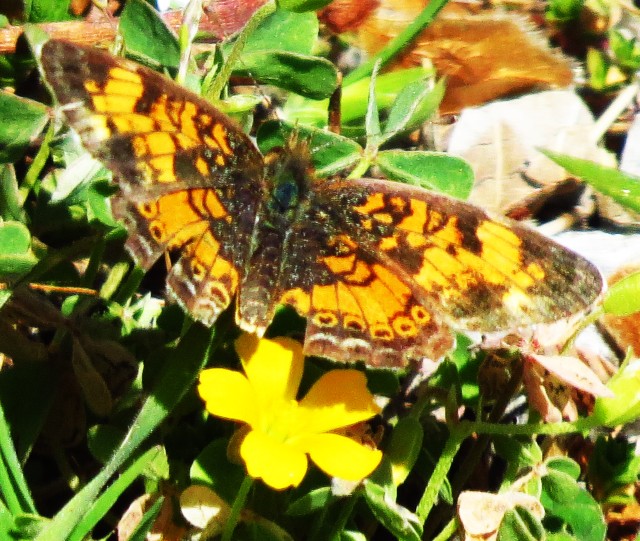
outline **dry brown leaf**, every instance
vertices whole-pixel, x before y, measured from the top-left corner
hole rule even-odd
[[[600,319],[600,324],[611,339],[620,354],[624,356],[626,352],[630,347],[633,355],[637,357],[640,356],[640,312],[626,316],[615,316],[610,314],[606,314]],[[621,267],[608,278],[609,287],[627,276],[640,270],[640,263],[636,262]]]
[[[540,147],[610,164],[611,160],[608,153],[597,146],[590,136],[594,123],[593,117],[586,105],[572,90],[556,90],[527,95],[520,98],[491,103],[477,108],[465,109],[451,131],[447,143],[441,146],[450,153],[462,157],[470,163],[474,171],[476,180],[469,200],[497,213],[502,213],[528,197],[541,185],[557,183],[567,178],[565,171],[538,151]]]
[[[459,112],[464,108],[484,103],[497,98],[524,92],[536,88],[567,87],[573,79],[571,63],[564,56],[550,48],[547,41],[524,17],[497,10],[487,10],[476,14],[470,13],[468,6],[454,3],[446,6],[432,24],[426,29],[407,53],[400,56],[399,63],[405,67],[421,65],[428,59],[434,65],[439,75],[447,77],[447,91],[440,110],[446,114]],[[358,29],[358,44],[371,53],[375,53],[410,24],[427,4],[429,0],[381,0],[380,5]]]
[[[379,0],[335,0],[324,8],[320,9],[317,13],[319,20],[325,24],[331,31],[338,34],[358,28],[371,14],[379,5]]]
[[[595,373],[580,360],[574,357],[568,356],[550,356],[544,355],[530,354],[525,357],[531,362],[535,362],[562,381],[574,388],[590,394],[596,397],[610,397],[614,396],[612,391],[603,383]]]
[[[527,392],[529,405],[538,412],[543,420],[550,423],[559,422],[563,420],[572,421],[578,418],[577,408],[573,400],[570,388],[562,383],[559,379],[545,371],[542,367],[531,365],[523,373],[523,383]]]
[[[147,541],[181,541],[187,538],[186,536],[187,530],[183,525],[176,522],[174,516],[173,502],[172,493],[166,493],[159,513],[151,529],[146,538]],[[135,499],[126,510],[118,522],[117,529],[118,541],[124,541],[130,538],[131,534],[139,524],[144,514],[154,502],[156,497],[149,494],[145,494]]]
[[[497,539],[497,533],[505,513],[510,510],[514,509],[516,505],[525,508],[540,520],[544,517],[544,509],[540,502],[532,496],[519,492],[509,492],[496,495],[489,493],[470,491],[460,493],[457,504],[458,517],[463,528],[466,541],[480,540],[489,541]]]
[[[189,523],[202,530],[206,528],[207,535],[212,537],[221,533],[229,517],[231,510],[230,506],[216,493],[208,487],[201,485],[192,485],[184,490],[180,496],[180,507],[182,514]]]

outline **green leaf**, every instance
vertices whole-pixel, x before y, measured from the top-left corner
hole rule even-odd
[[[69,541],[83,541],[95,526],[110,510],[122,494],[144,471],[162,450],[158,445],[150,449],[137,459],[119,475],[113,483],[106,489],[102,495],[93,502],[87,511],[80,519],[77,526],[69,537]]]
[[[14,446],[2,403],[0,401],[0,486],[1,500],[5,503],[7,508],[14,516],[20,513],[35,513],[35,506]]]
[[[344,530],[339,533],[339,537],[338,541],[367,541],[367,536],[360,532],[354,531]]]
[[[420,541],[422,532],[422,527],[418,517],[407,509],[399,505],[386,495],[385,488],[370,481],[365,481],[365,499],[370,509],[379,522],[388,530],[399,539],[407,541]]]
[[[303,496],[290,503],[285,513],[287,516],[303,516],[320,511],[330,504],[333,498],[331,487],[322,487],[318,489],[312,490]]]
[[[274,85],[312,99],[323,99],[331,95],[337,86],[337,70],[332,63],[324,59],[309,55],[276,50],[244,53],[240,61],[233,71],[237,75],[254,77],[261,82]]]
[[[8,221],[0,224],[0,280],[11,280],[23,275],[33,268],[33,266],[37,263],[37,259],[31,250],[31,238],[29,230],[22,223],[16,222]]]
[[[574,536],[569,534],[565,532],[553,532],[548,534],[545,541],[581,541]]]
[[[584,0],[550,0],[547,7],[546,18],[550,21],[561,23],[574,22],[579,16],[582,10],[584,4]]]
[[[306,55],[311,54],[317,40],[319,24],[315,13],[296,13],[279,9],[262,22],[259,26],[249,37],[245,43],[241,57],[241,64],[244,60],[244,55],[250,53],[275,50]]]
[[[9,538],[7,539],[18,539],[21,541],[25,541],[33,539],[36,536],[45,528],[49,521],[45,518],[33,513],[24,513],[15,515]]]
[[[15,450],[19,463],[25,462],[41,431],[50,409],[57,387],[57,374],[51,367],[47,353],[42,344],[27,341],[24,334],[16,331],[8,332],[12,326],[5,323],[0,325],[0,351],[14,360],[14,366],[9,370],[0,371],[0,394],[2,406],[15,446]],[[40,346],[40,354],[32,355],[30,359],[23,352],[29,347]],[[14,357],[13,354],[19,347],[22,351],[22,355]],[[21,341],[28,342],[27,347],[22,346]],[[29,408],[24,407],[28,402]]]
[[[628,38],[621,32],[614,28],[609,31],[609,46],[614,56],[617,63],[623,68],[629,71],[636,71],[640,65],[640,47],[636,38],[632,36]]]
[[[618,500],[623,505],[632,505],[635,501],[635,497],[626,490],[628,486],[632,485],[637,481],[640,474],[640,456],[636,455],[634,443],[626,440],[600,435],[596,442],[588,463],[588,478],[591,485],[597,487],[600,503],[614,504],[613,500]]]
[[[560,471],[551,470],[542,477],[542,488],[541,501],[547,512],[547,520],[550,515],[560,520],[566,525],[566,529],[571,532],[581,541],[604,541],[606,533],[606,525],[599,505],[594,499],[584,488],[580,487],[574,478]]]
[[[422,68],[410,68],[391,72],[379,75],[376,80],[376,90],[375,94],[378,109],[382,111],[388,109],[396,98],[398,94],[407,84],[433,76],[433,70]],[[283,109],[286,120],[323,127],[327,125],[328,105],[328,100],[309,100],[296,95],[289,97]],[[343,126],[347,125],[362,124],[367,110],[367,95],[370,83],[370,76],[342,88],[341,111],[341,121]]]
[[[608,291],[604,300],[603,305],[604,311],[609,314],[617,316],[627,316],[640,311],[640,271],[631,274],[625,277],[611,286]]]
[[[193,463],[190,470],[190,477],[193,483],[203,484],[208,486],[231,506],[245,477],[245,471],[241,466],[229,462],[227,455],[228,440],[220,438],[215,440],[205,447]]]
[[[467,162],[459,158],[440,153],[424,151],[413,151],[389,150],[379,152],[376,163],[389,179],[403,182],[443,193],[459,199],[467,199],[473,184],[473,171]]]
[[[0,220],[16,221],[25,222],[25,214],[21,205],[21,201],[15,169],[12,165],[0,165]]]
[[[378,72],[380,68],[380,64],[376,64],[372,73],[370,80],[369,90],[367,104],[367,110],[365,118],[365,127],[367,139],[367,148],[377,149],[382,142],[381,131],[380,118],[376,100],[376,80]]]
[[[152,8],[150,4],[142,0],[130,0],[125,6],[119,20],[118,28],[124,39],[126,51],[141,60],[152,61],[158,66],[177,68],[180,61],[180,49],[178,40],[174,33],[169,29],[157,11]]]
[[[125,431],[118,427],[107,424],[100,424],[90,428],[87,433],[87,440],[88,448],[94,458],[98,460],[103,464],[107,462],[119,445],[125,435]]]
[[[256,106],[263,102],[264,97],[250,94],[235,94],[223,100],[217,101],[215,105],[217,109],[229,115],[252,113]]]
[[[634,360],[624,364],[612,378],[607,382],[607,386],[615,395],[611,397],[597,397],[593,408],[592,417],[601,425],[611,427],[629,423],[640,418],[640,361]]]
[[[544,529],[540,520],[524,507],[517,506],[512,510],[508,510],[504,515],[498,531],[498,541],[543,541],[547,538]]]
[[[579,464],[570,458],[560,456],[558,457],[550,458],[545,463],[546,467],[550,470],[561,472],[576,480],[580,477],[581,471]]]
[[[472,342],[466,335],[458,334],[456,337],[456,348],[448,354],[446,361],[440,364],[435,373],[430,380],[430,384],[434,385],[447,390],[454,386],[458,388],[463,402],[468,405],[475,404],[478,399],[479,392],[478,381],[478,370],[481,360],[478,355],[472,355],[470,352]]]
[[[332,0],[278,0],[277,2],[279,7],[283,9],[289,10],[293,12],[299,12],[314,11],[322,8],[326,6],[332,2]]]
[[[72,20],[73,18],[69,9],[70,4],[70,0],[30,0],[25,3],[25,20],[31,23],[58,22]]]
[[[87,218],[90,222],[95,220],[109,227],[115,228],[121,225],[113,218],[108,197],[114,193],[114,186],[107,182],[92,182],[89,186],[87,192],[88,211]]]
[[[111,176],[102,163],[95,159],[87,152],[83,153],[67,162],[65,169],[55,172],[55,188],[51,193],[51,202],[56,203],[77,195],[84,188],[95,179],[103,179]]]
[[[421,423],[415,417],[405,417],[400,419],[393,429],[392,436],[386,451],[386,457],[390,460],[393,478],[393,482],[397,487],[405,480],[413,468],[421,450],[424,433]]]
[[[330,132],[314,128],[302,126],[294,126],[285,122],[271,121],[263,124],[257,133],[258,146],[263,153],[274,147],[283,146],[291,137],[295,133],[299,139],[308,141],[312,161],[318,176],[325,177],[339,172],[352,166],[360,160],[362,153],[362,147],[353,141],[349,139]]]
[[[503,457],[509,461],[513,461],[518,463],[521,469],[534,466],[542,461],[542,452],[538,444],[533,440],[528,437],[503,436],[497,435],[493,437],[497,452]]]
[[[572,174],[580,177],[598,191],[610,197],[620,204],[636,212],[640,212],[640,178],[626,174],[614,168],[603,166],[594,162],[569,156],[544,149],[540,151]]]
[[[13,516],[4,504],[0,498],[0,539],[10,539],[15,538],[14,523]]]
[[[587,51],[586,59],[587,71],[589,75],[589,84],[595,91],[604,91],[607,87],[607,75],[611,64],[603,52],[597,49],[589,48]]]
[[[0,124],[0,163],[11,163],[21,158],[27,148],[43,130],[48,120],[47,107],[37,102],[16,96],[7,92],[0,91],[0,116],[3,120]]]
[[[399,94],[391,107],[384,131],[385,141],[399,133],[414,130],[424,123],[437,109],[444,96],[445,86],[443,78],[432,88],[427,80],[419,80],[406,85]]]

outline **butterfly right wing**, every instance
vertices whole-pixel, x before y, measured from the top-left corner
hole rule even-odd
[[[305,353],[326,356],[342,361],[361,359],[371,365],[400,366],[412,358],[428,357],[437,361],[452,345],[449,329],[487,332],[513,330],[521,326],[554,321],[588,309],[602,291],[602,276],[591,263],[534,231],[519,224],[491,217],[478,207],[415,187],[393,182],[369,179],[355,179],[347,181],[317,181],[312,184],[310,202],[293,226],[284,264],[289,271],[280,275],[278,296],[280,304],[289,304],[308,319],[305,343]]]

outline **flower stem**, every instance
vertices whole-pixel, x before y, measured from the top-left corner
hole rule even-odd
[[[416,509],[416,514],[421,523],[425,522],[431,510],[435,504],[441,487],[445,480],[449,471],[454,458],[458,451],[460,446],[468,434],[465,430],[460,430],[456,428],[451,433],[439,458],[423,495]]]
[[[239,489],[233,504],[229,518],[226,523],[222,537],[222,541],[231,541],[232,536],[239,519],[241,513],[245,506],[248,495],[253,483],[253,478],[247,475],[244,479]]]

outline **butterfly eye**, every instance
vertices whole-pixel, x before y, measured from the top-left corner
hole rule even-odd
[[[277,185],[273,193],[273,199],[277,204],[279,212],[283,212],[296,206],[298,201],[298,186],[293,182],[284,182]]]

